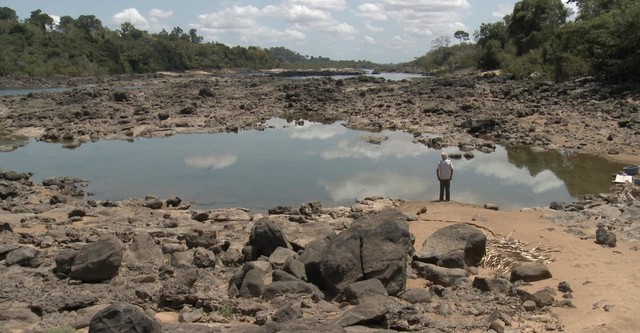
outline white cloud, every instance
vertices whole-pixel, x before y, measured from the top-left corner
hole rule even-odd
[[[402,137],[403,133],[387,132],[383,132],[380,135],[388,136],[388,139],[383,141],[380,145],[375,145],[367,142],[360,138],[351,140],[340,141],[336,146],[323,152],[320,156],[324,159],[329,160],[340,158],[361,158],[378,159],[389,156],[393,156],[397,158],[401,158],[411,156],[419,156],[429,153],[423,146],[415,144]]]
[[[518,184],[522,184],[531,187],[534,193],[538,194],[546,191],[564,186],[563,181],[558,178],[553,172],[546,170],[539,173],[534,177],[530,176],[526,169],[515,168],[510,164],[506,162],[502,162],[495,160],[477,167],[476,172],[480,175],[491,176],[499,179],[505,184],[513,185]]]
[[[55,26],[59,25],[60,21],[60,16],[49,14],[49,15],[53,20],[53,25]]]
[[[368,23],[365,23],[365,28],[370,32],[381,32],[385,29],[377,26],[372,25],[370,22],[366,22]]]
[[[312,22],[323,21],[327,21],[331,19],[331,16],[327,12],[317,9],[310,8],[306,6],[299,5],[295,5],[290,8],[287,8],[285,12],[285,16],[288,21],[294,22],[302,24]]]
[[[298,139],[309,140],[318,139],[325,140],[334,137],[346,134],[349,130],[343,126],[339,125],[325,125],[318,123],[312,123],[308,122],[302,126],[298,126],[291,128],[291,132],[290,137],[294,139]]]
[[[359,11],[359,15],[362,16],[367,17],[373,20],[382,21],[386,21],[388,18],[385,12],[384,6],[382,4],[370,3],[365,3],[358,6]]]
[[[375,44],[377,43],[375,39],[367,35],[365,35],[364,38],[364,42],[367,44]]]
[[[197,168],[218,169],[223,169],[228,167],[232,165],[237,161],[238,157],[232,154],[214,154],[216,155],[202,156],[190,157],[185,159],[185,164],[189,166]]]
[[[382,1],[364,3],[358,7],[359,15],[367,17],[374,20],[384,20],[391,18],[411,36],[416,37],[423,37],[441,33],[447,34],[454,31],[461,24],[456,24],[466,15],[466,11],[470,6],[467,0],[380,0]]]
[[[347,4],[345,0],[291,0],[292,3],[297,4],[302,4],[309,7],[329,10],[338,11],[346,10]]]
[[[395,198],[410,199],[421,196],[427,189],[427,180],[423,177],[398,174],[389,172],[379,173],[374,173],[367,172],[363,173],[357,173],[343,178],[330,181],[321,181],[320,185],[324,187],[334,201],[340,201],[354,199],[361,199],[371,196],[381,196],[387,198]]]
[[[496,10],[492,12],[492,16],[495,17],[502,19],[505,16],[512,13],[513,11],[514,6],[511,4],[500,4]]]
[[[149,15],[152,17],[157,18],[168,18],[172,16],[173,15],[173,11],[171,10],[164,11],[159,9],[154,8],[149,11]]]
[[[133,24],[136,28],[141,29],[148,29],[149,25],[147,19],[139,13],[136,8],[129,8],[113,15],[112,20],[114,23],[121,24],[127,22]]]
[[[257,43],[261,45],[269,44],[271,42],[301,41],[306,39],[305,31],[322,32],[348,39],[352,39],[358,32],[356,28],[346,23],[335,20],[329,10],[341,10],[346,8],[346,2],[341,0],[318,0],[314,1],[288,0],[276,5],[268,5],[262,8],[251,6],[238,6],[228,7],[216,12],[199,15],[199,24],[193,24],[202,34],[211,39],[219,40],[234,34],[234,38],[246,43]],[[273,18],[278,18],[290,23],[288,27],[277,29],[270,25]]]

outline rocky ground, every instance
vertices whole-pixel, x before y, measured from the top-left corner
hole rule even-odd
[[[586,79],[563,83],[510,81],[502,77],[463,76],[404,81],[392,81],[364,76],[342,80],[323,79],[303,80],[248,76],[184,75],[155,75],[146,76],[58,79],[40,82],[5,79],[0,86],[68,86],[72,91],[58,93],[2,97],[0,101],[0,128],[9,135],[23,135],[49,141],[58,141],[71,147],[93,140],[108,139],[131,139],[137,137],[158,137],[187,132],[216,132],[263,128],[265,120],[274,117],[325,122],[344,121],[351,128],[374,131],[386,129],[402,130],[413,134],[417,141],[434,148],[445,146],[459,146],[467,149],[480,148],[484,144],[527,145],[548,149],[570,149],[630,162],[640,161],[640,93],[617,86],[603,86]]]
[[[240,208],[193,210],[186,199],[148,197],[117,202],[86,199],[80,178],[47,178],[40,184],[33,184],[28,173],[0,171],[0,332],[114,332],[105,327],[135,322],[138,331],[187,332],[451,332],[634,331],[640,324],[633,317],[633,303],[640,298],[634,278],[640,234],[640,189],[630,185],[618,185],[606,194],[593,195],[580,202],[510,213],[448,203],[414,203],[382,198],[368,198],[350,207],[323,207],[319,202],[296,207],[273,207],[265,217]],[[27,81],[24,86],[69,85],[71,92],[0,97],[0,126],[5,136],[25,136],[75,146],[93,140],[164,136],[185,132],[213,132],[263,128],[270,117],[327,122],[341,120],[349,127],[368,130],[394,129],[412,132],[417,140],[431,147],[456,146],[479,149],[494,143],[537,146],[544,149],[567,148],[637,163],[640,123],[638,96],[615,87],[602,87],[587,79],[561,84],[507,81],[499,77],[432,78],[416,81],[393,82],[375,78],[292,80],[261,77],[156,75],[81,79],[56,78],[41,82]],[[532,247],[505,232],[512,229],[529,242],[558,239],[555,246],[572,244],[583,252],[565,258],[544,246]],[[603,261],[624,263],[616,275],[616,266],[596,266],[598,254],[625,256]],[[590,299],[589,287],[606,289],[607,299]],[[608,272],[629,289],[599,278]],[[572,316],[602,321],[587,324],[569,320]],[[7,80],[3,86],[19,87],[18,80]],[[588,263],[576,265],[581,254],[590,258]],[[590,271],[564,271],[568,266]],[[509,216],[504,224],[499,216]]]

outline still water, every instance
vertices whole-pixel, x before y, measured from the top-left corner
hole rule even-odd
[[[246,207],[257,213],[278,205],[297,205],[320,200],[324,206],[352,205],[354,200],[375,195],[412,200],[433,200],[438,198],[438,184],[435,171],[441,152],[411,142],[413,137],[407,133],[385,131],[375,134],[350,130],[338,123],[327,125],[309,122],[299,126],[278,118],[268,122],[274,127],[263,131],[247,131],[236,133],[178,135],[166,138],[138,139],[133,142],[106,140],[84,144],[73,150],[65,149],[59,144],[32,141],[15,151],[0,154],[0,168],[34,173],[34,181],[39,182],[47,176],[73,176],[89,179],[87,190],[98,200],[117,200],[154,194],[164,199],[176,195],[200,208]],[[477,204],[491,202],[507,209],[548,205],[552,201],[572,202],[584,194],[608,191],[612,174],[621,169],[622,165],[587,156],[555,152],[534,153],[527,149],[498,147],[494,153],[475,152],[475,158],[454,160],[455,172],[451,190],[453,201]],[[362,138],[367,135],[389,137],[379,145],[370,143]],[[451,147],[445,151],[458,152],[457,148]]]

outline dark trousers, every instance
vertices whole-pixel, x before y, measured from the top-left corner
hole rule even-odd
[[[446,195],[446,201],[450,201],[450,185],[451,181],[450,179],[448,180],[440,180],[440,185],[439,200],[442,201],[445,199],[445,193]]]

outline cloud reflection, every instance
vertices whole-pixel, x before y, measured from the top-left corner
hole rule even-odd
[[[549,170],[545,170],[539,173],[534,177],[531,176],[526,169],[520,169],[516,168],[512,165],[505,162],[496,161],[492,161],[488,163],[480,165],[476,170],[477,174],[495,177],[501,179],[505,184],[516,185],[527,185],[532,189],[534,193],[540,193],[557,188],[562,187],[565,183]]]
[[[197,156],[193,157],[185,158],[185,165],[196,168],[219,169],[223,169],[228,167],[235,163],[238,159],[237,155],[231,154],[213,154],[215,155],[201,156]]]
[[[380,196],[388,198],[414,198],[425,192],[427,185],[427,181],[421,177],[409,175],[403,175],[389,172],[377,173],[368,172],[353,174],[344,178],[328,181],[321,181],[320,184],[329,194],[334,201],[361,199],[371,196]]]
[[[328,125],[321,124],[319,123],[305,122],[305,124],[301,126],[296,126],[290,129],[291,133],[290,136],[292,139],[313,140],[313,139],[326,140],[331,138],[337,136],[343,135],[349,131],[348,129],[341,125],[336,124]]]
[[[360,138],[341,141],[334,147],[326,150],[321,154],[322,158],[326,160],[331,160],[341,158],[361,158],[378,159],[383,157],[392,156],[400,158],[423,155],[427,154],[428,150],[421,146],[413,143],[396,135],[385,133],[386,136],[389,136],[389,139],[384,141],[379,145],[369,143]]]

